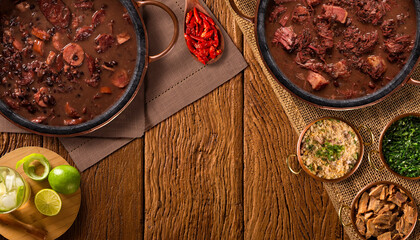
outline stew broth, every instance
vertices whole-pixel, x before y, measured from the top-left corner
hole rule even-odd
[[[413,48],[416,35],[416,13],[412,0],[403,0],[399,1],[389,0],[275,0],[270,3],[265,20],[266,34],[269,50],[275,61],[286,77],[299,87],[315,95],[329,99],[347,99],[356,98],[371,94],[391,82],[400,71],[406,62]]]
[[[92,1],[52,0],[30,0],[17,2],[8,0],[2,0],[0,6],[1,21],[0,26],[0,82],[1,99],[14,111],[25,118],[36,123],[59,126],[66,125],[75,125],[90,120],[103,113],[115,103],[124,93],[134,71],[137,55],[136,35],[130,19],[123,5],[118,1],[96,0]]]

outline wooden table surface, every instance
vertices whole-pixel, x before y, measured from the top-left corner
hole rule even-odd
[[[249,64],[248,68],[230,81],[147,132],[143,138],[136,140],[82,173],[82,205],[75,223],[60,239],[252,239],[348,239],[338,221],[338,217],[328,196],[322,185],[304,174],[297,176],[291,174],[285,164],[285,157],[294,151],[298,136],[292,128],[285,113],[252,53],[224,0],[207,0],[207,4],[217,17]],[[67,152],[57,139],[29,134],[1,134],[1,155],[23,146],[41,146],[57,152],[73,164]]]

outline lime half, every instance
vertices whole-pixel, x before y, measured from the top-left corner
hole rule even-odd
[[[39,212],[47,216],[53,216],[57,215],[60,211],[62,206],[62,202],[60,197],[57,192],[51,189],[43,189],[37,193],[34,200],[35,204],[36,207]]]

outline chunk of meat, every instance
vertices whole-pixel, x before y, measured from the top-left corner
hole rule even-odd
[[[98,53],[102,53],[111,48],[115,41],[114,37],[112,35],[108,34],[100,34],[95,38],[95,42],[97,45],[95,48]]]
[[[367,234],[366,233],[366,228],[364,220],[360,215],[357,215],[356,218],[356,226],[359,232],[363,235]]]
[[[117,69],[119,70],[115,71],[111,77],[111,81],[113,85],[119,88],[124,88],[129,84],[130,80],[127,73],[124,69]]]
[[[57,51],[61,51],[69,42],[69,41],[68,37],[65,34],[58,32],[56,33],[55,33],[52,39],[53,46]]]
[[[370,197],[369,202],[368,209],[366,210],[370,211],[374,211],[372,212],[376,213],[383,207],[384,203],[384,202],[379,200],[374,197]]]
[[[413,207],[409,206],[408,204],[404,204],[403,207],[404,216],[403,217],[405,218],[406,222],[411,223],[409,224],[414,224],[416,220],[416,213]]]
[[[26,12],[29,8],[30,10],[30,4],[25,1],[21,2],[16,5],[16,7],[20,12]]]
[[[38,40],[34,40],[33,49],[33,51],[37,52],[38,54],[42,56],[44,55],[45,43],[42,41]]]
[[[76,29],[83,21],[84,19],[84,15],[81,15],[77,16],[77,15],[73,13],[72,16],[71,27],[72,29]]]
[[[62,55],[61,53],[57,55],[55,62],[55,65],[50,69],[55,73],[59,73],[64,67],[63,53]]]
[[[327,53],[331,51],[334,46],[334,33],[331,28],[331,23],[328,21],[321,19],[317,19],[315,24],[317,35],[319,36],[319,40],[310,44],[309,46],[313,52],[317,54],[319,58],[325,62],[325,57]]]
[[[46,41],[48,41],[49,40],[51,36],[45,31],[36,27],[33,27],[31,33],[33,35],[41,40]]]
[[[306,0],[306,1],[309,6],[313,6],[312,7],[320,4],[322,0]]]
[[[23,45],[20,40],[16,39],[14,39],[13,44],[12,42],[14,48],[18,50],[18,51],[22,51],[23,49]]]
[[[92,25],[95,27],[99,25],[101,23],[105,21],[105,17],[106,11],[103,9],[101,9],[97,11],[93,14],[92,19]]]
[[[85,122],[87,121],[83,118],[79,118],[75,119],[65,119],[63,122],[64,125],[67,126],[71,126],[80,124]]]
[[[362,214],[368,211],[367,210],[367,209],[369,201],[369,196],[367,192],[364,192],[360,198],[358,204],[359,208],[358,206],[358,214]]]
[[[117,43],[120,45],[126,42],[131,39],[130,35],[129,34],[125,32],[125,33],[118,34],[116,37],[117,39]]]
[[[288,51],[289,51],[293,50],[295,43],[297,35],[294,32],[293,28],[291,26],[289,27],[281,27],[277,29],[274,35],[274,37],[272,41],[272,43],[276,44],[280,44]]]
[[[309,16],[309,12],[307,8],[305,6],[301,5],[297,5],[293,12],[292,17],[292,21],[298,23],[302,23],[308,20]]]
[[[279,5],[274,8],[270,14],[269,21],[272,22],[276,22],[281,15],[287,11],[287,7],[283,6],[284,5]]]
[[[356,0],[356,15],[361,22],[364,23],[371,23],[374,25],[376,25],[380,23],[387,12],[391,10],[391,8],[389,4],[388,4],[386,0]]]
[[[63,29],[68,27],[70,23],[70,19],[71,13],[68,7],[60,0],[38,0],[38,3],[41,11],[48,21],[56,27],[61,28]]]
[[[343,59],[338,62],[331,65],[329,65],[329,69],[328,71],[332,77],[336,79],[339,78],[345,78],[350,77],[351,73],[351,71],[346,60]]]
[[[367,222],[366,227],[366,238],[368,239],[373,236],[374,236],[377,231],[376,230],[374,222],[373,224],[373,219],[369,219]]]
[[[381,214],[379,214],[373,219],[373,223],[376,225],[386,226],[385,227],[385,229],[390,229],[391,227],[392,216],[392,212],[389,211]]]
[[[93,7],[93,2],[91,1],[80,1],[82,2],[77,2],[73,3],[74,8],[78,9],[89,10],[87,9],[92,9]]]
[[[84,26],[77,29],[76,34],[74,38],[74,42],[81,41],[88,39],[92,34],[94,29],[90,26]]]
[[[410,231],[412,227],[412,224],[408,223],[404,217],[403,217],[399,219],[396,224],[395,227],[398,232],[404,235],[407,235]]]
[[[54,62],[56,58],[57,54],[55,52],[51,51],[50,51],[46,61],[47,66],[48,65],[52,65]]]
[[[34,94],[34,99],[37,104],[41,107],[46,108],[47,106],[47,102],[43,101],[45,100],[44,97],[45,96],[48,94],[48,89],[45,87],[41,87],[38,91],[38,92]]]
[[[110,87],[106,86],[100,88],[100,93],[105,94],[112,94],[112,91]]]
[[[11,108],[11,109],[16,110],[20,109],[19,103],[11,98],[9,97],[5,97],[4,99],[6,104]]]
[[[75,119],[78,118],[80,118],[80,114],[78,113],[76,109],[70,106],[69,102],[66,102],[65,107],[65,112],[67,115],[68,116]]]
[[[367,212],[367,214],[366,212],[364,216],[365,220],[367,220],[375,214],[372,212]]]
[[[345,9],[337,6],[329,5],[325,5],[325,4],[321,7],[323,7],[323,16],[330,19],[334,19],[334,20],[344,24],[345,23],[347,19],[348,13]]]
[[[98,66],[99,64],[99,60],[94,58],[86,53],[87,54],[85,54],[88,66],[88,70],[89,70],[91,76],[93,76],[93,74],[97,73]]]
[[[63,50],[63,59],[69,64],[73,66],[79,66],[83,63],[84,57],[84,52],[81,46],[75,43],[69,43]]]
[[[391,232],[387,232],[385,233],[384,233],[378,236],[377,239],[378,240],[392,240],[391,235],[392,237],[391,233],[392,234]]]
[[[358,56],[369,53],[373,51],[378,41],[378,32],[376,31],[366,33],[362,33],[357,27],[350,26],[343,33],[344,37],[342,41],[338,44],[338,48],[344,55],[348,55],[349,53],[354,54]]]
[[[414,41],[412,41],[409,35],[400,35],[388,39],[384,41],[385,46],[385,50],[389,53],[388,59],[390,62],[394,62],[401,61],[405,60],[407,56],[412,50],[414,46]]]
[[[91,87],[95,88],[98,87],[100,81],[100,77],[99,74],[94,74],[92,77],[84,80],[86,83],[87,84]]]
[[[311,84],[313,90],[318,90],[322,89],[325,86],[329,84],[329,81],[326,79],[321,75],[315,72],[311,71],[309,71],[309,73],[307,77],[307,81]]]
[[[381,29],[384,37],[387,38],[394,36],[396,31],[396,23],[394,19],[388,19],[384,21],[381,26]]]
[[[372,196],[376,198],[379,198],[379,196],[383,189],[385,185],[381,184],[382,185],[379,185],[375,187],[370,191],[369,196]]]
[[[288,21],[291,17],[292,12],[290,10],[289,12],[284,14],[280,19],[278,22],[281,26],[285,27],[286,26]]]
[[[391,195],[388,199],[388,201],[390,201],[396,204],[397,206],[401,207],[403,203],[405,203],[407,201],[408,197],[400,192],[398,190],[395,194]]]
[[[32,119],[31,122],[40,124],[44,122],[44,121],[49,117],[45,116],[41,115],[43,116],[39,116],[37,117]]]
[[[386,200],[388,195],[388,186],[384,186],[382,189],[379,199],[382,200]]]

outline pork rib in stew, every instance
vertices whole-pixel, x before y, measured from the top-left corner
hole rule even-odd
[[[270,4],[265,23],[266,29],[266,36],[271,54],[282,71],[292,82],[301,88],[318,96],[330,99],[348,99],[361,97],[372,93],[383,87],[393,80],[405,64],[412,51],[416,35],[416,14],[413,0],[274,0]]]
[[[34,0],[20,1],[2,0],[0,4],[0,98],[14,111],[25,118],[35,123],[58,126],[79,124],[90,120],[103,113],[121,97],[130,81],[135,67],[137,48],[134,29],[125,9],[119,1],[93,0]]]

